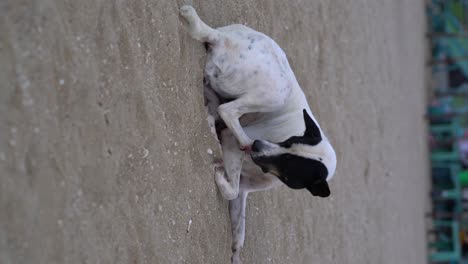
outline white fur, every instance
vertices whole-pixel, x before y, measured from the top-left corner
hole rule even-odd
[[[190,6],[183,6],[180,10],[181,15],[187,20],[189,33],[194,39],[208,43],[210,47],[205,68],[205,76],[212,88],[221,97],[233,100],[218,107],[218,113],[229,129],[222,132],[223,165],[217,164],[215,170],[215,179],[222,196],[229,200],[232,231],[232,263],[240,263],[240,250],[243,246],[245,234],[245,210],[247,194],[254,191],[264,190],[281,185],[279,179],[271,173],[265,173],[252,161],[251,157],[240,150],[250,147],[255,139],[266,142],[281,142],[293,136],[302,136],[306,130],[302,110],[306,109],[309,115],[320,128],[314,117],[283,51],[272,39],[262,33],[241,25],[234,25],[213,29],[201,21],[194,9]],[[286,152],[317,160],[321,159],[329,171],[328,180],[333,176],[336,166],[336,158],[334,150],[322,130],[322,140],[317,146],[295,145],[287,150],[275,144],[270,143],[271,148],[255,155],[268,155]],[[240,118],[255,112],[255,118],[246,125],[241,126]],[[212,104],[209,108],[214,109]]]

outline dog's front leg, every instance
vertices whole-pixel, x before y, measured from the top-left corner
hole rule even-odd
[[[244,131],[240,124],[239,119],[243,114],[247,113],[248,106],[247,106],[242,98],[241,98],[234,101],[220,105],[218,108],[218,113],[239,143],[241,150],[247,150],[252,145],[253,141]]]
[[[245,153],[239,149],[235,138],[232,134],[230,130],[226,129],[221,132],[221,143],[223,155],[223,164],[217,164],[215,170],[215,180],[219,190],[224,198],[228,200],[232,200],[238,197],[239,190],[239,186],[240,174],[242,169],[242,165]]]
[[[266,113],[275,111],[281,108],[284,103],[285,92],[281,93],[275,93],[261,87],[257,87],[255,92],[245,94],[233,101],[223,104],[218,107],[218,112],[228,128],[230,129],[240,145],[241,150],[248,150],[254,142],[245,131],[247,128],[243,128],[240,123],[239,118],[245,114],[250,113]]]
[[[246,201],[248,193],[241,191],[236,199],[229,201],[229,209],[231,222],[232,240],[232,252],[233,254],[231,259],[233,264],[241,264],[240,255],[240,250],[243,246],[245,237],[245,219]]]

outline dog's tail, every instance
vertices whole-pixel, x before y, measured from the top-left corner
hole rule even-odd
[[[210,27],[203,22],[199,17],[195,10],[192,6],[185,5],[180,8],[180,12],[181,16],[185,18],[188,23],[188,27],[191,37],[199,41],[214,44],[219,41],[221,37],[221,33],[217,30]]]

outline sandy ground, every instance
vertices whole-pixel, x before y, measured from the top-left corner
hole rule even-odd
[[[230,235],[226,201],[222,200],[213,181],[212,159],[220,153],[208,129],[202,95],[203,46],[189,38],[178,15],[182,1],[30,0],[5,0],[0,6],[0,263],[228,263],[230,255]],[[313,198],[309,193],[282,188],[249,196],[246,245],[242,255],[246,263],[290,263],[385,264],[426,262],[424,210],[428,186],[428,168],[424,118],[424,1],[344,0],[207,1],[193,2],[203,19],[213,26],[243,23],[268,34],[284,48],[317,118],[335,146],[338,157],[338,173],[331,182],[332,196],[328,199]]]

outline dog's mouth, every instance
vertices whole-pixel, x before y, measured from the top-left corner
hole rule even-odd
[[[270,173],[276,175],[278,174],[276,169],[274,168],[276,167],[271,165],[274,164],[270,151],[271,152],[275,150],[273,149],[277,146],[276,145],[267,141],[257,140],[255,140],[253,144],[251,149],[250,156],[253,162],[261,169],[263,173]]]
[[[251,153],[247,153],[251,155],[249,156],[255,161],[261,157],[259,152],[251,151],[249,152]]]
[[[262,156],[257,152],[253,152],[253,150],[250,154],[250,156],[252,160],[256,165],[260,167],[263,172],[266,173],[269,171],[268,167],[264,164],[263,164],[262,160]]]
[[[280,178],[281,178],[281,177],[278,171],[274,168],[266,166],[262,165],[264,166],[260,166],[261,169],[263,173],[268,173]]]
[[[261,169],[263,173],[270,173],[276,175],[277,175],[276,169],[274,168],[270,165],[266,164],[264,160],[264,156],[256,156],[251,154],[251,157],[254,163]]]
[[[263,163],[264,157],[261,152],[250,151],[252,152],[249,153],[251,158],[254,162],[256,164],[259,166],[262,166],[264,162]]]

